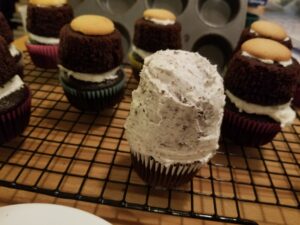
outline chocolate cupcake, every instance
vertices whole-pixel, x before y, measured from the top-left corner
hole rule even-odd
[[[181,50],[166,50],[157,52],[146,58],[143,68],[140,74],[141,79],[138,87],[132,94],[132,101],[129,115],[125,124],[125,134],[130,146],[133,166],[140,177],[152,186],[159,186],[170,188],[181,185],[189,181],[197,172],[200,167],[208,162],[210,158],[214,156],[218,148],[218,144],[225,100],[222,77],[218,73],[215,66],[211,65],[208,60],[198,54]]]
[[[284,127],[292,123],[295,117],[295,112],[291,109],[290,105],[299,77],[299,65],[297,61],[292,58],[290,50],[276,41],[260,38],[256,38],[247,41],[242,45],[241,50],[234,55],[228,67],[227,73],[224,78],[224,83],[227,97],[227,101],[222,129],[223,136],[228,138],[240,144],[251,146],[257,146],[265,144],[271,141],[278,132]]]
[[[105,17],[93,15],[85,15],[76,18],[69,24],[64,26],[60,34],[59,58],[60,62],[59,66],[61,83],[68,99],[72,105],[79,109],[89,111],[98,111],[106,107],[115,105],[121,98],[123,94],[123,89],[125,82],[125,76],[121,67],[123,56],[120,32],[116,29],[112,21]]]
[[[159,50],[174,49],[181,49],[181,27],[180,23],[176,20],[176,16],[172,12],[162,9],[148,9],[144,11],[143,18],[138,19],[135,24],[134,36],[133,40],[132,49],[129,54],[129,59],[134,69],[134,73],[139,80],[138,72],[142,69],[144,58],[150,55]]]
[[[0,11],[0,36],[1,36],[6,40],[10,53],[14,59],[17,65],[18,71],[18,75],[22,77],[23,77],[23,65],[22,54],[16,47],[12,42],[13,42],[13,33],[4,15]]]
[[[30,0],[27,10],[27,26],[29,41],[27,44],[27,48],[29,52],[33,62],[36,66],[44,68],[56,68],[58,60],[58,54],[59,34],[61,29],[64,25],[69,23],[73,18],[73,11],[71,7],[67,2],[67,0]]]
[[[31,99],[30,94],[29,88],[25,85],[20,77],[17,73],[17,69],[15,60],[11,55],[6,45],[6,41],[0,36],[0,144],[2,144],[21,134],[24,130],[29,122],[30,114]]]
[[[251,24],[251,26],[245,29],[244,30],[241,35],[240,39],[237,46],[237,50],[239,50],[242,44],[246,41],[250,39],[257,38],[264,38],[273,40],[278,42],[290,49],[292,49],[293,48],[291,39],[287,34],[283,27],[276,23],[270,21],[260,20],[255,22]]]

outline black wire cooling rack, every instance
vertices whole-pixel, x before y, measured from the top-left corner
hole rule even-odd
[[[25,53],[25,80],[29,85],[32,91],[32,116],[28,127],[22,136],[0,147],[0,185],[63,198],[72,199],[158,213],[217,221],[242,224],[258,224],[243,218],[242,212],[242,203],[251,203],[258,206],[263,204],[300,209],[300,191],[300,122],[298,118],[294,125],[286,129],[275,138],[273,142],[259,148],[245,148],[221,140],[221,147],[216,155],[207,166],[202,168],[193,181],[184,186],[172,190],[156,189],[147,186],[137,175],[131,167],[129,146],[124,136],[123,125],[128,114],[131,100],[131,92],[137,85],[136,81],[129,75],[124,99],[117,105],[98,114],[86,114],[70,106],[57,79],[57,71],[36,68],[30,61],[29,56]]]

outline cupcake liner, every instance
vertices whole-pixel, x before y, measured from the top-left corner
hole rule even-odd
[[[47,69],[55,69],[57,68],[58,60],[58,45],[42,45],[26,43],[26,46],[31,57],[32,61],[36,66]]]
[[[239,144],[247,146],[258,146],[263,145],[271,141],[281,129],[280,125],[278,123],[264,122],[248,118],[244,116],[239,113],[231,111],[225,108],[224,113],[224,117],[222,125],[222,133],[223,137],[227,138]]]
[[[152,157],[147,156],[131,151],[131,157],[133,166],[139,176],[147,183],[151,186],[155,186],[159,187],[170,188],[182,185],[190,181],[195,175],[203,164],[199,162],[195,162],[190,164],[181,164],[179,163],[171,165],[167,167],[154,160]]]
[[[132,52],[131,51],[128,55],[128,58],[131,65],[132,66],[133,74],[136,80],[138,81],[140,80],[140,76],[139,76],[141,69],[142,71],[143,65],[143,64],[136,60],[133,56]]]
[[[25,129],[28,125],[31,113],[31,98],[30,93],[29,95],[25,101],[11,110],[8,111],[0,114],[0,145],[6,142],[7,142],[21,134]]]
[[[66,96],[69,101],[72,105],[78,109],[85,111],[93,111],[91,112],[99,111],[107,107],[113,106],[121,100],[124,94],[125,78],[113,86],[108,87],[97,90],[77,90],[71,87],[60,77],[59,78],[62,86]]]

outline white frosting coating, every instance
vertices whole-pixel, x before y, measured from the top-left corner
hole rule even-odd
[[[110,80],[118,78],[116,74],[120,67],[115,68],[109,71],[99,74],[82,73],[73,71],[62,66],[63,65],[58,65],[59,68],[61,72],[67,72],[65,73],[69,76],[71,76],[78,80],[89,82],[100,83],[106,80]]]
[[[242,50],[242,55],[246,57],[254,58],[264,63],[269,64],[274,64],[274,60],[266,59],[259,58],[248,53],[249,52],[243,51]],[[290,65],[292,65],[293,62],[291,58],[290,60],[286,61],[279,61],[278,63],[283,66],[286,67]]]
[[[147,156],[152,157],[167,167],[175,163],[189,163],[197,161],[205,163],[214,155],[218,147],[218,143],[225,99],[222,77],[218,73],[215,66],[211,65],[208,60],[198,54],[180,50],[166,50],[157,52],[145,59],[144,66],[140,74],[141,79],[138,87],[132,94],[132,100],[130,112],[125,124],[125,133],[132,151]]]
[[[33,34],[34,33],[28,33],[29,38],[35,41],[43,44],[47,44],[52,45],[59,44],[59,38],[45,37]]]
[[[176,24],[175,23],[176,21],[175,20],[165,19],[165,20],[154,18],[146,18],[148,17],[144,18],[144,19],[152,22],[156,24],[165,26],[170,25]]]
[[[266,115],[272,118],[276,121],[280,123],[281,123],[281,127],[283,127],[287,125],[292,124],[296,116],[296,114],[292,109],[290,106],[290,102],[287,103],[282,105],[270,106],[264,106],[251,103],[248,103],[248,102],[241,99],[234,95],[228,90],[226,90],[226,94],[232,103],[241,111],[251,114]]]
[[[22,80],[19,76],[20,75],[16,75],[12,78],[2,86],[0,86],[0,99],[1,99],[20,89],[24,86],[24,82]]]
[[[10,44],[9,46],[9,50],[12,57],[14,57],[20,54],[19,50],[18,50],[14,44]]]
[[[144,59],[149,56],[153,54],[153,52],[148,52],[135,46],[136,45],[132,44],[132,51],[137,54],[142,58]]]

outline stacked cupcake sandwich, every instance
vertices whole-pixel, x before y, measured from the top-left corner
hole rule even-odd
[[[29,43],[27,43],[27,48],[29,52],[33,62],[35,65],[44,68],[56,68],[58,60],[58,54],[59,34],[62,27],[73,19],[73,11],[71,7],[67,2],[67,0],[29,0],[29,4],[27,10],[27,27],[29,39]]]
[[[26,127],[29,121],[30,116],[30,112],[31,100],[29,88],[25,85],[20,77],[17,73],[17,67],[16,63],[14,59],[11,55],[7,47],[6,42],[1,36],[0,39],[0,145],[8,141],[22,133]]]
[[[299,77],[299,65],[297,61],[292,58],[291,51],[283,45],[273,40],[260,38],[254,38],[243,43],[240,50],[234,55],[228,67],[224,80],[227,98],[223,127],[223,135],[228,138],[240,144],[252,146],[258,146],[270,142],[279,131],[284,127],[292,123],[295,117],[295,112],[291,109],[290,105]]]
[[[72,105],[79,109],[89,111],[98,111],[108,106],[113,106],[121,99],[125,82],[125,76],[120,66],[122,62],[123,56],[121,38],[121,34],[115,27],[113,22],[109,19],[105,17],[93,15],[84,15],[76,18],[69,24],[65,25],[62,30],[60,36],[59,56],[60,64],[60,80],[66,95]]]
[[[141,79],[138,88],[133,92],[130,113],[125,124],[125,134],[130,146],[133,164],[136,171],[148,184],[155,186],[161,186],[169,188],[186,183],[196,174],[200,166],[206,163],[215,154],[218,144],[225,100],[222,77],[218,74],[215,66],[211,65],[208,60],[195,53],[178,50],[159,51],[145,59],[144,66],[140,74]]]
[[[144,11],[143,18],[138,19],[135,24],[134,33],[133,43],[131,52],[129,54],[129,59],[134,69],[134,74],[138,80],[139,78],[138,73],[142,68],[145,57],[150,55],[159,50],[172,49],[181,49],[181,27],[180,23],[176,20],[176,16],[171,12],[167,10],[161,9],[148,9]]]

